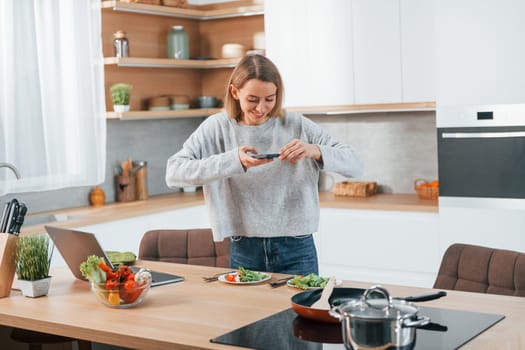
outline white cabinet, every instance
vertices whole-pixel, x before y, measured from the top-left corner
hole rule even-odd
[[[435,2],[437,50],[437,100],[440,105],[482,105],[523,103],[525,99],[525,22],[525,2],[521,0],[487,0],[482,2],[474,0],[441,0]]]
[[[285,89],[285,106],[313,106],[353,104],[353,95],[351,24],[350,11],[351,3],[347,0],[318,1],[314,0],[265,0],[265,30],[267,55],[278,67],[283,78]]]
[[[402,93],[403,97],[403,102],[420,102],[435,101],[436,97],[435,36],[434,14],[432,0],[400,0],[401,48]]]
[[[435,100],[435,55],[434,22],[432,0],[353,0],[352,5],[354,72],[355,104],[428,102]]]
[[[385,0],[352,0],[353,41],[355,104],[389,103],[402,102],[401,79],[401,44],[399,14],[399,1]]]
[[[293,0],[265,0],[265,25],[267,54],[276,64],[282,73],[285,85],[285,106],[309,106],[425,102],[434,101],[434,42],[432,0],[335,0],[326,2]]]
[[[320,271],[321,275],[333,275],[339,278],[374,283],[388,283],[417,286],[430,288],[433,284],[438,270],[442,255],[438,248],[438,213],[404,212],[369,210],[335,209],[321,209],[320,230],[316,239],[318,248]]]

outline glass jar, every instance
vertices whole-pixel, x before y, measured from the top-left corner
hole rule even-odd
[[[184,30],[184,26],[177,25],[172,27],[168,34],[167,44],[168,48],[168,58],[181,59],[189,59],[189,43],[188,34]]]
[[[113,34],[114,39],[113,40],[115,55],[117,57],[128,57],[129,55],[129,44],[128,40],[126,36],[126,32],[122,31],[118,31]]]

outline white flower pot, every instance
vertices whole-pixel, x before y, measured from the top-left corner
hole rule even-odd
[[[128,105],[113,105],[114,111],[116,112],[120,112],[120,113],[124,112],[128,112],[130,108],[130,106]]]
[[[27,297],[31,297],[34,298],[47,295],[50,287],[51,276],[44,279],[34,281],[22,280],[18,280],[19,285],[23,295]]]

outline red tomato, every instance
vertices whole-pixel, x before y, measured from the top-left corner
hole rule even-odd
[[[108,279],[106,282],[106,289],[110,290],[117,289],[119,284],[118,279]]]
[[[227,274],[225,277],[226,280],[230,282],[236,282],[236,276],[238,275],[234,274]]]
[[[131,303],[135,301],[140,295],[142,293],[142,289],[136,289],[139,287],[135,281],[133,280],[129,280],[125,281],[122,287],[119,291],[120,298],[126,303]]]
[[[120,266],[119,270],[121,278],[127,279],[128,275],[130,275],[132,272],[131,268],[129,266],[123,265],[121,266]]]
[[[109,270],[111,271],[106,271],[106,277],[108,280],[111,279],[119,279],[119,270],[115,271]]]

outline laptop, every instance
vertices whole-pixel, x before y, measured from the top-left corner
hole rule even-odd
[[[84,232],[75,230],[48,226],[44,226],[55,246],[59,251],[71,271],[75,277],[82,280],[86,280],[81,273],[80,268],[81,263],[87,260],[87,256],[94,255],[99,256],[104,258],[109,266],[114,267],[104,251],[93,233]],[[152,287],[155,286],[184,281],[184,277],[172,274],[150,270],[152,277]],[[133,265],[129,267],[135,272],[141,268]]]

